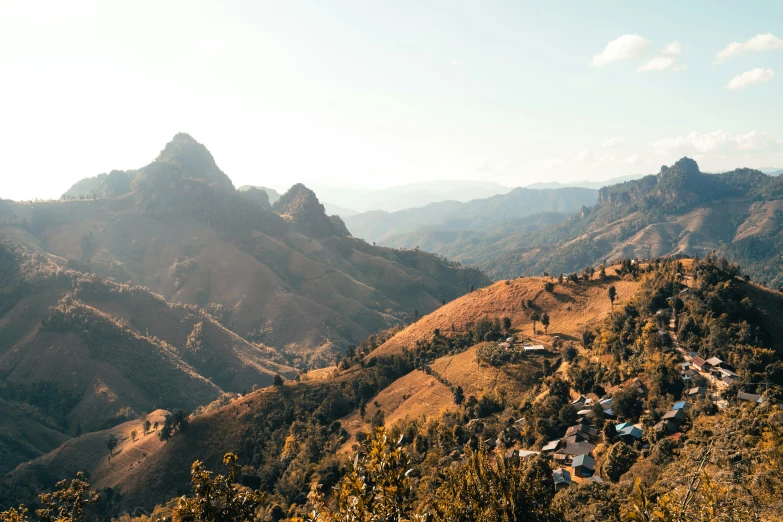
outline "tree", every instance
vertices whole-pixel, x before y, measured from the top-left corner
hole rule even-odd
[[[561,286],[564,282],[564,274],[561,272],[558,277],[558,282]]]
[[[226,453],[222,462],[230,467],[227,475],[218,475],[213,477],[211,472],[206,469],[201,461],[195,461],[191,468],[192,496],[184,496],[179,499],[174,511],[174,522],[241,522],[258,520],[256,511],[261,507],[264,500],[264,494],[241,485],[236,482],[238,473],[237,456],[232,453]]]
[[[72,481],[62,480],[57,483],[54,492],[38,495],[43,508],[36,510],[36,515],[44,522],[81,522],[84,518],[85,507],[97,503],[100,497],[97,492],[89,490],[90,486],[83,473],[79,472]]]
[[[131,434],[131,438],[134,443],[137,437],[137,432],[136,430],[132,430]]]
[[[625,419],[636,419],[643,411],[643,403],[638,399],[636,390],[632,388],[616,392],[613,396],[612,407],[616,414]]]
[[[569,426],[573,425],[576,421],[578,417],[577,410],[573,406],[569,404],[565,404],[560,408],[558,415],[558,419],[562,425]]]
[[[110,453],[110,455],[113,455],[113,450],[117,447],[119,442],[117,437],[113,434],[110,434],[105,441],[105,444]]]
[[[552,293],[554,290],[554,284],[551,282],[547,282],[544,284],[544,288],[546,292]]]
[[[172,436],[179,432],[185,432],[188,426],[188,415],[181,410],[174,410],[173,412],[165,416],[163,427],[159,433],[159,437],[161,441],[167,441]]]
[[[540,320],[545,329],[545,333],[548,333],[548,327],[550,323],[550,319],[548,313],[544,312],[541,317]]]
[[[570,362],[572,361],[577,357],[578,353],[576,349],[572,346],[570,345],[565,349],[564,356],[565,361]]]
[[[604,474],[613,482],[617,482],[623,474],[625,474],[633,465],[638,457],[638,452],[628,445],[623,442],[617,442],[610,447],[605,461],[603,467]]]
[[[605,269],[605,267],[602,263],[599,267],[599,278],[603,280],[604,279],[606,279],[607,275]]]
[[[502,322],[502,326],[503,330],[507,332],[511,329],[512,323],[510,318],[508,317],[503,317]]]
[[[411,520],[413,516],[413,493],[411,481],[407,474],[411,466],[410,458],[402,447],[392,444],[391,435],[383,426],[375,429],[374,436],[364,441],[364,451],[355,457],[350,470],[343,477],[334,489],[333,501],[328,503],[320,485],[314,486],[311,491],[309,497],[314,509],[309,517],[314,522],[363,522],[402,521]]]
[[[502,454],[492,455],[482,445],[476,452],[466,448],[464,465],[444,470],[445,479],[430,501],[429,511],[435,520],[459,522],[554,522],[562,519],[550,508],[555,492],[551,469],[546,461],[538,457],[526,459],[505,458]]]
[[[280,374],[276,374],[273,378],[273,386],[279,387],[283,386],[284,382],[282,376],[278,375]]]
[[[454,403],[457,405],[461,405],[464,401],[464,392],[461,386],[457,386],[454,390],[453,394],[454,398]]]
[[[530,318],[533,323],[533,333],[536,334],[536,324],[541,318],[541,317],[539,313],[534,311],[531,315]]]
[[[609,287],[608,292],[608,296],[610,300],[613,309],[613,304],[617,296],[616,287],[613,285]]]
[[[151,427],[151,424],[149,420],[145,420],[143,426],[143,431],[145,434],[149,432]]]
[[[23,505],[21,505],[17,508],[10,508],[9,510],[0,512],[0,522],[28,522],[28,515],[27,517],[28,509]]]

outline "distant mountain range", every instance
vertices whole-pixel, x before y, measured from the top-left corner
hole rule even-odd
[[[539,182],[524,186],[523,188],[534,189],[553,189],[571,187],[578,187],[596,189],[615,184],[640,178],[644,176],[642,173],[637,175],[632,175],[616,177],[601,181],[591,181],[585,180],[565,183],[557,182]]]
[[[624,258],[648,258],[670,254],[706,255],[714,250],[741,264],[744,271],[775,286],[783,283],[783,177],[767,175],[757,170],[741,169],[719,174],[703,174],[692,159],[683,158],[670,167],[663,167],[660,173],[600,189],[597,204],[560,223],[512,237],[488,230],[478,266],[494,277],[551,272],[572,272],[586,266]]]
[[[346,217],[345,221],[354,236],[391,246],[412,246],[406,234],[434,230],[449,232],[475,231],[484,230],[494,225],[511,221],[541,212],[560,213],[568,215],[579,211],[583,206],[595,204],[598,194],[596,190],[583,188],[539,189],[516,188],[506,194],[498,195],[483,199],[475,199],[468,202],[447,201],[390,213],[383,211],[374,211]]]
[[[437,180],[396,186],[380,189],[372,189],[315,184],[309,185],[324,203],[326,207],[341,210],[338,214],[342,216],[376,210],[382,210],[390,212],[427,205],[434,202],[449,201],[467,201],[509,192],[511,188],[494,182],[478,180]]]

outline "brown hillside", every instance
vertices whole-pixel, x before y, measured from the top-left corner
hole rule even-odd
[[[544,283],[552,279],[542,277],[524,278],[498,282],[488,287],[477,290],[443,306],[404,329],[373,352],[374,356],[400,354],[405,347],[412,348],[417,340],[430,338],[436,328],[447,336],[452,330],[452,324],[455,332],[466,332],[476,320],[484,316],[495,317],[509,317],[512,322],[512,329],[524,336],[533,336],[533,327],[530,317],[532,309],[522,308],[521,303],[533,300],[537,311],[549,313],[551,323],[547,335],[543,335],[542,326],[538,323],[538,339],[551,341],[555,334],[565,339],[580,339],[585,326],[597,323],[612,309],[608,296],[608,286],[615,285],[618,297],[615,306],[631,297],[639,286],[636,281],[611,276],[605,280],[594,279],[589,282],[569,283],[565,285],[555,284],[554,293],[544,291]]]
[[[451,389],[439,379],[420,370],[414,371],[396,380],[369,401],[366,407],[365,421],[356,410],[340,421],[351,437],[342,448],[343,452],[350,451],[355,441],[354,436],[358,431],[369,431],[369,421],[378,409],[383,411],[386,426],[393,426],[397,421],[439,417],[442,412],[458,410]],[[545,357],[552,359],[554,355],[534,356],[520,364],[506,364],[501,368],[478,362],[476,356],[477,346],[463,352],[438,358],[430,365],[439,377],[453,387],[461,386],[466,396],[503,395],[508,402],[519,403],[525,394],[537,385],[542,375],[541,366]]]
[[[0,475],[3,475],[16,467],[21,462],[34,459],[52,450],[67,441],[70,437],[60,432],[55,428],[55,424],[36,412],[33,412],[22,404],[14,403],[0,399]]]

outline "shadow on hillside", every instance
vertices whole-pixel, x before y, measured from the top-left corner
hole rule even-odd
[[[560,302],[566,303],[570,303],[575,302],[575,299],[571,296],[566,294],[554,293],[553,294],[554,298]]]

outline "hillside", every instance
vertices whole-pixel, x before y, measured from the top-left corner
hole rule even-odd
[[[551,321],[548,331],[550,343],[553,335],[558,335],[565,340],[579,340],[586,326],[599,322],[611,311],[612,305],[607,296],[608,286],[615,286],[618,297],[615,303],[622,303],[638,289],[638,282],[631,280],[619,279],[613,276],[614,268],[607,270],[608,279],[603,280],[596,278],[586,283],[556,285],[551,293],[545,290],[545,283],[553,281],[547,277],[526,277],[498,282],[488,287],[472,292],[461,298],[445,305],[406,328],[373,351],[374,356],[384,356],[401,353],[403,348],[413,346],[417,340],[428,339],[437,328],[442,332],[467,333],[477,320],[483,317],[510,317],[513,330],[523,336],[533,336],[533,326],[529,316],[535,311],[548,313]],[[533,305],[526,305],[527,301],[531,301]]]
[[[509,192],[483,199],[474,199],[468,202],[446,201],[395,212],[373,211],[344,218],[354,235],[369,241],[391,246],[399,246],[389,241],[390,236],[416,231],[420,229],[446,231],[474,231],[486,229],[496,224],[542,212],[571,213],[578,212],[583,206],[594,204],[598,194],[595,190],[579,188],[547,189],[540,190],[516,188]]]
[[[737,278],[738,267],[711,255],[705,261],[658,259],[642,266],[626,260],[600,276],[554,284],[551,293],[542,287],[552,279],[528,278],[499,283],[464,296],[402,330],[370,338],[328,371],[327,380],[319,370],[299,381],[254,392],[192,416],[186,428],[162,443],[155,427],[145,434],[142,418],[69,441],[7,475],[0,497],[19,499],[81,469],[88,471],[95,489],[111,492],[111,500],[97,508],[105,519],[129,509],[171,511],[162,504],[188,492],[189,463],[201,458],[209,470],[221,470],[220,456],[229,449],[239,454],[240,483],[266,493],[264,512],[284,518],[309,511],[306,493],[314,480],[328,492],[346,472],[347,455],[354,452],[374,426],[384,425],[408,459],[401,473],[411,469],[410,496],[403,509],[424,512],[451,490],[463,469],[470,473],[473,452],[498,444],[503,450],[491,457],[507,465],[537,468],[530,487],[542,484],[550,492],[544,501],[558,521],[587,509],[592,520],[624,521],[620,515],[641,502],[633,489],[637,478],[644,497],[679,506],[694,474],[693,459],[696,454],[705,477],[734,480],[740,487],[717,491],[700,486],[693,490],[699,506],[708,501],[720,514],[741,513],[755,505],[764,520],[779,507],[775,494],[780,486],[779,443],[783,439],[776,387],[783,383],[780,358],[765,347],[778,345],[783,334],[776,312],[783,308],[783,295]],[[550,441],[567,441],[577,436],[591,456],[587,476],[560,455],[513,460],[507,449],[538,451]],[[529,311],[547,312],[551,319],[547,333],[533,335],[529,320],[514,311],[523,298]],[[736,370],[719,379],[716,372],[690,370],[698,358],[720,357],[719,368]],[[555,489],[549,482],[557,467],[570,471],[570,486]],[[675,422],[662,423],[675,400],[688,406]],[[688,391],[684,376],[705,389],[704,396]],[[522,344],[533,342],[545,346],[537,353],[522,352]],[[633,437],[616,435],[616,426],[634,426]],[[120,441],[110,455],[104,443],[111,434]],[[581,410],[584,400],[614,402]],[[614,286],[620,296],[611,305],[607,287]],[[508,313],[512,323],[507,331],[497,326]],[[739,451],[753,453],[753,461],[735,458]],[[156,411],[146,418],[160,422],[166,412]],[[510,335],[515,340],[506,348],[498,341]],[[455,329],[436,329],[447,322],[455,322]],[[753,402],[744,402],[740,394],[749,392]],[[602,484],[592,484],[589,475],[600,477]]]
[[[149,166],[123,174],[131,180],[126,184],[108,183],[119,175],[109,175],[89,180],[97,199],[70,199],[74,194],[66,193],[63,201],[28,204],[0,201],[0,238],[55,257],[85,272],[145,286],[169,301],[211,309],[224,326],[246,339],[265,344],[287,355],[293,364],[317,366],[330,362],[333,354],[379,330],[404,321],[416,311],[425,313],[469,290],[489,283],[488,279],[476,270],[462,269],[430,254],[375,247],[352,237],[339,217],[328,217],[314,192],[298,184],[271,206],[260,191],[237,191],[204,146],[185,134],[178,134]]]

